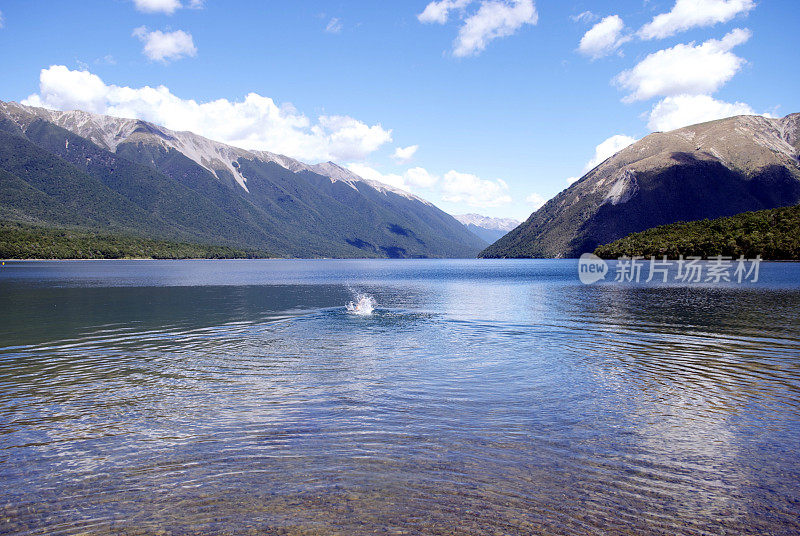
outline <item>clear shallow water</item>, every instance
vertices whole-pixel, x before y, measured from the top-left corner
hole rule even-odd
[[[758,285],[580,285],[574,261],[114,261],[108,262],[5,263],[0,278],[0,534],[401,534],[798,534],[800,526],[800,265],[764,263]],[[350,315],[345,306],[360,293],[378,302],[371,316]]]

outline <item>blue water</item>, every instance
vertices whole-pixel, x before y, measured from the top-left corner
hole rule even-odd
[[[247,261],[126,261],[8,262],[0,270],[0,534],[800,534],[800,264],[764,263],[756,284],[580,284],[575,261]],[[377,304],[372,314],[359,317],[345,308],[359,296],[371,296]]]

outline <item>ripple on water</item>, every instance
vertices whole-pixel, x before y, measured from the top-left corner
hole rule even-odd
[[[197,533],[374,534],[602,534],[790,534],[800,532],[799,461],[795,449],[800,440],[800,295],[784,290],[757,294],[717,290],[588,288],[514,281],[505,272],[502,279],[460,284],[450,277],[426,284],[404,280],[363,290],[375,300],[370,315],[354,315],[344,304],[357,301],[346,286],[314,291],[290,286],[264,293],[260,303],[240,288],[181,290],[180,298],[197,306],[224,307],[194,323],[183,311],[170,322],[140,314],[147,309],[134,292],[116,291],[107,315],[123,322],[88,321],[58,337],[18,337],[0,350],[0,534],[190,534]]]

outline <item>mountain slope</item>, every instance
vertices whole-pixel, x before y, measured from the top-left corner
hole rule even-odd
[[[519,225],[519,221],[509,218],[494,218],[472,213],[470,214],[454,215],[454,218],[464,225],[467,229],[480,238],[490,244],[496,241]]]
[[[547,203],[524,223],[482,252],[480,257],[574,257],[632,233],[670,223],[728,216],[743,212],[787,206],[800,202],[800,114],[793,114],[781,119],[771,119],[758,116],[740,116],[687,127],[670,132],[651,134],[609,158]]]
[[[183,240],[270,251],[281,257],[472,257],[486,244],[463,228],[456,220],[421,198],[360,177],[331,163],[310,165],[270,152],[242,150],[187,132],[176,132],[144,121],[114,118],[79,111],[61,112],[0,102],[0,132],[5,133],[1,143],[10,148],[25,142],[39,149],[27,151],[16,167],[26,169],[24,158],[45,157],[62,166],[53,173],[42,172],[37,187],[11,168],[14,151],[9,149],[0,165],[10,176],[3,180],[14,181],[14,196],[6,195],[0,204],[0,213],[5,219],[40,224],[119,229],[158,239]],[[59,184],[65,172],[76,185],[86,181],[88,191],[98,194],[97,206],[113,205],[102,218],[64,212],[63,200],[38,195],[42,183]]]
[[[3,188],[0,192],[3,213],[17,212],[21,220],[33,223],[47,223],[104,226],[120,229],[144,228],[151,232],[166,232],[170,229],[166,222],[151,217],[139,207],[91,175],[39,147],[27,139],[0,131],[0,168]]]

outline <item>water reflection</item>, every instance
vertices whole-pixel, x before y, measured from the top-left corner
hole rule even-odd
[[[798,391],[800,387],[800,266],[765,265],[765,283],[756,288],[580,286],[569,262],[415,262],[262,264],[247,264],[104,264],[37,267],[41,279],[19,275],[0,280],[0,291],[12,306],[0,311],[0,488],[0,532],[25,534],[276,533],[301,534],[364,533],[484,534],[488,533],[789,534],[800,532]],[[379,305],[369,317],[347,313],[353,290],[374,297]]]

